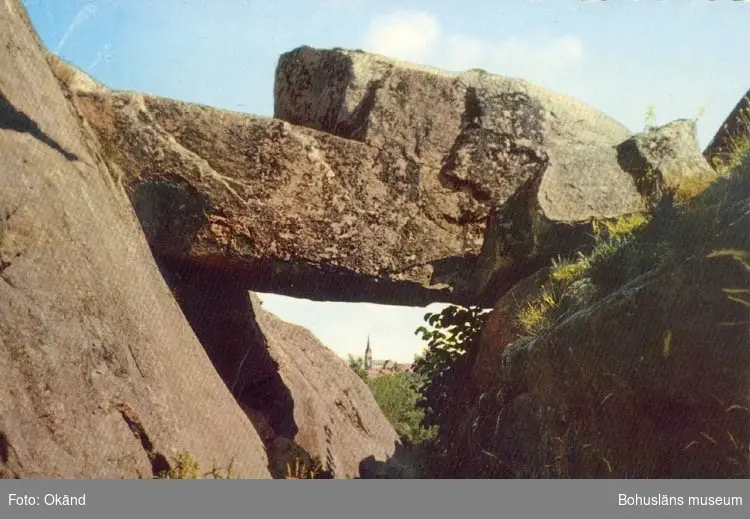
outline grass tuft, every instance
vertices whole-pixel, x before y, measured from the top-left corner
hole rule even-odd
[[[242,476],[234,471],[234,459],[231,460],[226,468],[219,468],[214,465],[212,470],[201,475],[199,463],[192,454],[186,451],[181,451],[173,460],[172,468],[159,474],[156,479],[200,479],[204,478],[223,479],[241,479]]]
[[[307,463],[300,458],[296,458],[293,463],[287,463],[287,474],[285,479],[317,479],[320,472],[320,468],[317,463]]]
[[[533,336],[538,336],[551,328],[554,321],[553,315],[554,311],[559,305],[559,297],[555,295],[551,288],[545,287],[540,297],[530,302],[518,312],[518,321],[523,331],[527,334]]]

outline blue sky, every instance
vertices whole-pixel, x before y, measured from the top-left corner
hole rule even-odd
[[[481,68],[494,73],[523,78],[579,99],[617,119],[635,132],[643,129],[646,107],[654,105],[658,123],[698,116],[699,143],[704,147],[739,99],[750,87],[750,46],[746,31],[750,24],[750,0],[635,0],[585,1],[567,0],[441,1],[325,0],[24,0],[30,16],[46,47],[113,88],[139,91],[264,116],[272,116],[274,72],[278,55],[300,45],[359,48],[450,70]],[[305,325],[339,354],[362,353],[367,334],[371,332],[375,357],[409,361],[421,345],[414,332],[426,310],[363,304],[315,303],[263,294],[264,306],[286,320]]]

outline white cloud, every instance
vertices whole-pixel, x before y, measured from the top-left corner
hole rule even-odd
[[[446,67],[454,70],[463,69],[480,68],[485,67],[490,48],[487,43],[475,38],[463,35],[457,34],[448,37],[445,41],[446,52],[443,54]]]
[[[420,61],[432,56],[440,34],[440,27],[436,18],[431,13],[416,11],[398,11],[391,14],[377,17],[370,22],[363,46],[365,50],[405,60]]]
[[[522,76],[531,80],[543,75],[553,75],[571,68],[579,63],[583,56],[583,44],[579,38],[571,36],[549,37],[542,34],[535,34],[524,37],[512,37],[497,43],[477,39],[462,35],[456,34],[446,38],[444,43],[445,51],[435,55],[436,65],[455,70],[464,70],[472,68],[480,68],[503,75]]]
[[[492,41],[457,33],[445,33],[438,20],[432,13],[421,11],[397,11],[390,14],[379,16],[371,20],[362,45],[365,50],[396,58],[454,71],[460,71],[476,68],[503,75],[520,77],[540,83],[550,83],[558,79],[561,74],[572,72],[581,61],[584,53],[582,40],[572,35],[553,36],[542,31],[498,41]]]

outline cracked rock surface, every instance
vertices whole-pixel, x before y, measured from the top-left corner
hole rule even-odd
[[[455,76],[359,52],[302,48],[280,57],[275,86],[275,119],[255,117],[137,93],[110,91],[63,63],[58,66],[83,115],[101,139],[106,155],[128,189],[152,247],[160,253],[231,271],[245,288],[322,300],[366,301],[420,306],[434,301],[473,302],[495,275],[518,276],[500,265],[525,263],[540,250],[557,247],[544,226],[565,225],[642,210],[644,203],[631,174],[619,168],[615,146],[630,135],[626,128],[580,102],[521,81],[474,71]],[[489,216],[513,201],[522,214],[520,224],[532,232],[514,231],[523,241],[524,256],[488,260],[483,250]]]
[[[471,237],[455,255],[476,258],[469,275],[454,277],[454,294],[469,293],[469,299],[491,305],[515,283],[548,262],[550,258],[575,250],[586,240],[586,223],[593,218],[610,218],[646,210],[653,193],[639,191],[637,181],[642,172],[637,168],[623,169],[619,148],[632,134],[619,123],[579,101],[520,79],[499,76],[480,70],[451,73],[354,50],[301,47],[281,55],[276,71],[274,116],[296,125],[309,127],[383,150],[420,169],[420,187],[415,198],[427,215],[438,215],[456,226],[452,232]],[[701,162],[694,135],[680,127],[666,146],[679,152],[677,159]],[[436,182],[448,192],[439,199],[428,197],[426,188]],[[446,233],[434,236],[437,243],[446,243]],[[678,179],[668,178],[667,184],[678,183]]]

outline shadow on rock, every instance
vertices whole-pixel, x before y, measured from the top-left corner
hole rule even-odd
[[[378,460],[373,456],[368,456],[361,461],[359,467],[360,477],[356,479],[432,479],[437,477],[436,468],[439,463],[439,455],[427,445],[396,444],[394,454],[386,460]]]
[[[321,468],[319,462],[293,440],[300,430],[294,419],[294,401],[291,393],[282,380],[277,362],[270,356],[266,339],[256,321],[248,291],[238,286],[220,272],[157,256],[157,262],[166,281],[196,335],[217,371],[252,422],[265,445],[269,460],[269,469],[275,478],[294,477],[296,472],[301,471],[308,475],[314,472],[316,478],[323,479],[334,476]]]

